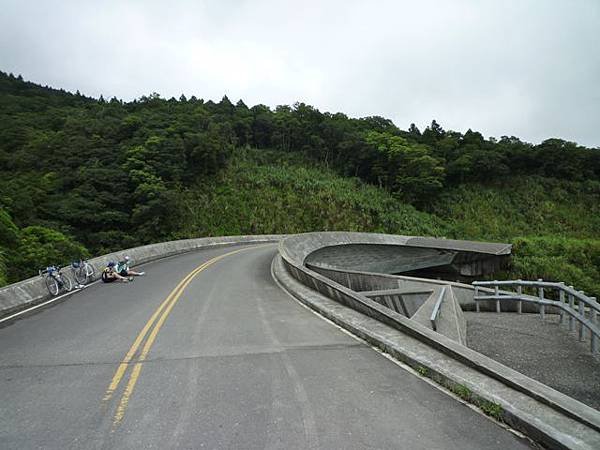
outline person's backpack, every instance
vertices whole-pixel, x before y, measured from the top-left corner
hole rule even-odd
[[[107,265],[107,266],[103,271],[101,275],[101,277],[102,281],[106,282],[109,281],[108,274],[108,273],[113,271],[114,270],[115,270],[116,263],[112,261],[110,261]]]

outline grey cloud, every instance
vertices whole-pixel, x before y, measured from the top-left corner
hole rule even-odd
[[[514,135],[535,143],[548,137],[560,137],[591,146],[600,146],[600,51],[600,3],[595,0],[561,1],[339,1],[155,1],[24,1],[3,0],[0,18],[0,70],[21,73],[27,79],[92,95],[132,99],[155,91],[166,97],[184,94],[218,100],[224,93],[233,99],[242,98],[248,104],[264,103],[273,106],[302,100],[323,110],[344,112],[352,116],[381,115],[392,119],[404,129],[413,121],[422,128],[435,117],[444,127],[457,130],[477,129],[487,136]]]

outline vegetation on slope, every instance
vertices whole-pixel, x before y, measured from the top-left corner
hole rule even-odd
[[[341,114],[323,113],[303,103],[271,109],[261,104],[249,108],[241,101],[234,105],[225,97],[218,103],[195,98],[163,99],[155,94],[130,102],[98,100],[30,83],[0,72],[0,285],[34,274],[39,266],[167,239],[245,233],[288,233],[316,230],[349,230],[443,236],[464,239],[509,241],[516,245],[510,276],[564,280],[590,292],[600,293],[599,247],[600,225],[600,151],[555,138],[534,146],[515,137],[484,138],[478,131],[446,131],[435,121],[422,132],[413,125],[405,132],[383,117],[354,119]]]
[[[433,205],[432,212],[446,220],[450,226],[452,235],[465,239],[496,240],[505,240],[520,236],[535,236],[546,235],[567,236],[575,238],[598,238],[600,230],[600,183],[591,181],[577,182],[558,180],[536,176],[520,176],[503,179],[499,182],[462,184],[443,193]]]
[[[355,178],[342,178],[327,170],[290,158],[288,154],[274,151],[246,150],[238,153],[214,181],[200,183],[182,196],[185,213],[184,225],[177,236],[221,235],[306,232],[315,230],[338,231],[361,231],[416,235],[443,235],[443,222],[432,215],[416,210],[413,206],[398,201],[384,190],[368,185]]]
[[[509,242],[513,244],[513,255],[510,270],[505,276],[514,278],[564,281],[586,291],[598,295],[600,291],[600,186],[595,181],[575,182],[532,176],[510,178],[501,183],[483,184],[465,184],[452,189],[440,197],[433,207],[433,212],[447,223],[448,236],[460,239],[471,239]]]

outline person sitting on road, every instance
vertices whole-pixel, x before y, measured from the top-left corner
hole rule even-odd
[[[103,271],[101,275],[102,282],[108,283],[116,281],[127,282],[131,281],[130,277],[126,277],[119,274],[116,269],[118,265],[114,262],[109,262],[107,266]]]
[[[130,256],[125,256],[123,260],[118,262],[116,268],[116,272],[123,277],[140,276],[144,276],[146,272],[138,272],[131,270],[129,266],[130,262]]]

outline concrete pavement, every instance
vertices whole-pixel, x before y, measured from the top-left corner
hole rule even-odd
[[[204,262],[241,247],[222,248],[191,253],[146,265],[147,276],[129,284],[95,285],[60,304],[0,329],[0,442],[1,448],[347,448],[473,449],[490,448],[527,448],[529,444],[408,372],[299,305],[276,286],[269,273],[276,246],[257,247],[222,258],[196,274],[178,298],[159,329],[142,365],[121,420],[115,425],[115,413],[132,380],[134,364],[149,341],[149,331],[110,400],[102,401],[121,361],[153,314],[186,275]]]

